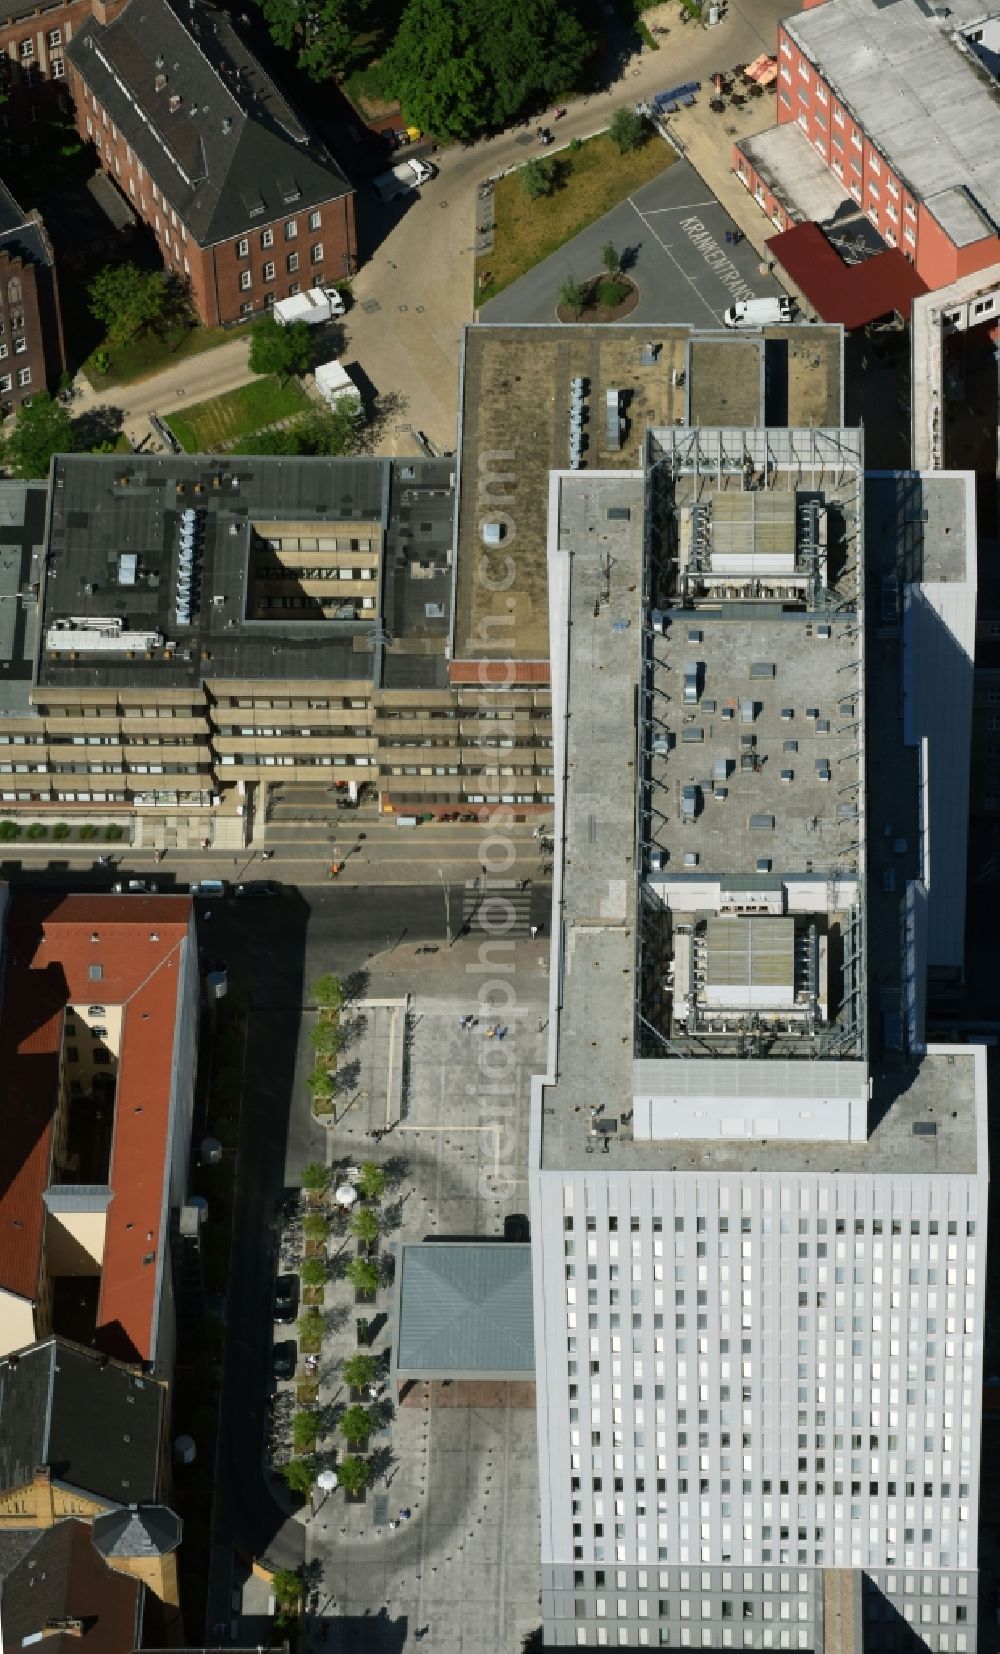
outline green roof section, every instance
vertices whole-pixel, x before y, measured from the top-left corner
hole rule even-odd
[[[534,1375],[531,1249],[528,1243],[431,1242],[402,1246],[400,1253],[396,1374],[400,1378],[524,1379]]]

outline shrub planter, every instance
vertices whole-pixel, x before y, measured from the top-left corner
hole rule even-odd
[[[582,282],[583,308],[578,314],[562,304],[557,304],[556,315],[559,323],[606,323],[619,321],[631,314],[639,304],[640,294],[638,286],[630,277],[623,275],[611,277],[604,273]]]
[[[356,1492],[345,1492],[344,1498],[346,1504],[355,1505],[362,1505],[366,1502],[368,1489],[366,1485]]]
[[[365,1292],[355,1289],[355,1306],[362,1306],[374,1304],[376,1300],[376,1292]]]

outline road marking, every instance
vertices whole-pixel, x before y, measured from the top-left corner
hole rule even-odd
[[[718,319],[718,315],[698,288],[696,282],[688,275],[674,255],[669,246],[657,233],[655,229],[642,212],[636,205],[634,200],[630,197],[630,203],[643,223],[668,257],[682,277],[688,284],[713,318]]]
[[[660,214],[679,212],[689,212],[695,208],[702,208],[717,207],[721,204],[715,200],[708,200],[701,202],[688,203],[678,206],[659,208],[646,208],[642,210],[644,216],[654,216]]]

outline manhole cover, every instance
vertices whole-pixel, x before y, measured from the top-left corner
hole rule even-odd
[[[424,313],[425,307],[422,305],[417,305],[414,307],[416,313]]]
[[[361,307],[365,312],[370,314],[379,312],[381,307],[379,301],[372,299],[362,303]]]
[[[373,1520],[376,1527],[383,1526],[387,1523],[388,1505],[388,1494],[379,1494],[374,1497],[373,1504]]]

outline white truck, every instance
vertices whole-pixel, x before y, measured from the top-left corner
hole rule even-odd
[[[317,287],[276,302],[273,308],[274,319],[281,325],[289,325],[301,321],[309,325],[319,325],[344,314],[345,308],[343,297],[335,288],[321,288]]]
[[[788,323],[792,320],[791,301],[786,295],[774,297],[749,299],[725,310],[723,319],[726,326],[732,328],[750,328]]]
[[[392,201],[396,196],[416,189],[428,182],[436,175],[436,169],[428,162],[418,159],[405,161],[383,174],[376,177],[371,181],[384,204]]]
[[[352,406],[355,412],[355,417],[361,417],[363,411],[360,391],[351,377],[338,360],[332,361],[316,366],[315,373],[316,387],[329,407],[334,408],[344,405]]]

